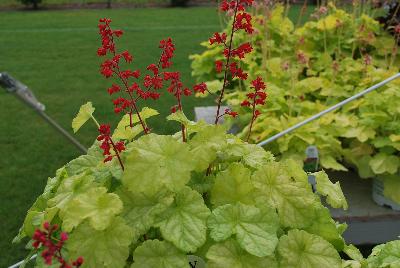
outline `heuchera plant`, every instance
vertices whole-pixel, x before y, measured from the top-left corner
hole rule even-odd
[[[122,59],[129,63],[134,59],[129,52],[117,53],[115,39],[123,34],[121,30],[111,30],[109,19],[101,19],[99,27],[103,43],[97,54],[108,57],[101,66],[101,72],[105,77],[118,79],[119,83],[112,84],[108,91],[114,98],[115,113],[125,113],[113,133],[110,126],[97,123],[93,115],[95,110],[91,103],[84,104],[72,124],[75,132],[91,118],[99,128],[99,136],[87,154],[73,160],[57,171],[55,178],[49,178],[43,193],[32,206],[15,241],[19,241],[25,237],[34,237],[27,245],[32,249],[30,256],[38,252],[36,267],[43,267],[51,261],[49,257],[76,260],[72,265],[85,267],[136,268],[164,268],[197,267],[193,255],[205,261],[208,268],[225,267],[259,268],[264,267],[335,267],[368,263],[354,247],[345,245],[342,235],[347,225],[335,222],[331,217],[328,209],[321,204],[322,197],[333,207],[347,209],[347,203],[338,183],[332,183],[323,171],[315,173],[317,194],[310,187],[307,174],[292,160],[276,162],[272,155],[256,145],[249,144],[230,134],[224,126],[189,121],[183,113],[182,98],[191,91],[180,82],[179,73],[164,71],[172,65],[171,60],[175,49],[171,39],[160,41],[161,57],[157,64],[150,64],[145,75],[138,71],[122,70],[120,63]],[[224,72],[226,86],[229,78],[240,73],[239,59],[248,49],[239,50],[233,46],[234,31],[251,29],[251,19],[244,9],[254,1],[222,1],[221,9],[235,17],[230,37],[227,41],[216,42],[224,46],[225,64],[215,66]],[[160,98],[166,83],[168,91],[176,97],[177,103],[168,119],[179,122],[182,130],[174,135],[156,135],[145,120],[158,114],[155,110],[145,107],[140,110],[137,102]],[[256,106],[264,103],[266,95],[262,94],[265,84],[257,77],[252,83],[253,95],[246,96],[256,120]],[[399,260],[387,257],[400,245],[394,242],[376,249],[372,261],[378,265]],[[55,223],[61,228],[60,241],[58,245],[52,235]],[[343,250],[353,261],[343,262],[339,254]],[[192,88],[197,91],[207,91],[203,83]],[[217,111],[216,124],[222,116]],[[224,114],[233,115],[229,109]],[[225,33],[213,35],[224,37]]]

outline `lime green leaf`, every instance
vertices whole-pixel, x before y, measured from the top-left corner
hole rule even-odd
[[[116,139],[120,139],[131,140],[133,139],[142,132],[143,132],[143,128],[140,122],[139,118],[137,114],[132,114],[132,120],[130,116],[131,115],[127,114],[122,117],[122,118],[118,125],[113,134],[113,138]],[[149,118],[160,114],[159,113],[158,111],[147,107],[144,107],[140,113],[139,113],[141,118],[144,122]],[[130,127],[131,121],[133,126],[134,127]]]
[[[226,130],[224,126],[218,125],[207,125],[202,128],[202,130],[197,133],[189,143],[191,150],[191,154],[196,156],[196,171],[201,171],[207,169],[210,164],[215,160],[217,156],[217,152],[223,148],[226,144]]]
[[[194,170],[195,166],[193,156],[190,152],[187,144],[179,142],[170,136],[161,136],[153,134],[149,134],[142,137],[132,144],[131,150],[127,154],[125,161],[125,171],[122,178],[122,182],[133,192],[149,192],[156,186],[160,188],[166,187],[170,190],[175,191],[181,189],[190,179],[190,172]]]
[[[338,253],[332,245],[317,235],[313,235],[301,230],[290,230],[287,235],[282,236],[279,241],[278,249],[278,253],[280,257],[280,267],[285,268],[318,268],[322,267],[341,268],[341,259]]]
[[[308,183],[308,176],[306,172],[304,170],[301,165],[297,164],[299,163],[292,159],[286,159],[280,163],[286,168],[284,168],[285,170],[291,177],[294,181],[305,183]]]
[[[364,258],[360,251],[354,245],[350,244],[351,245],[346,245],[343,250],[343,252],[353,260],[360,261],[360,262],[364,260]]]
[[[326,200],[328,204],[329,204],[334,208],[342,208],[346,210],[348,206],[346,199],[342,191],[340,186],[340,182],[337,182],[333,184],[329,179],[328,175],[323,171],[319,171],[319,172],[314,173],[316,180],[316,188],[318,192],[324,196],[326,196]]]
[[[36,229],[40,228],[42,227],[44,222],[51,222],[58,212],[58,208],[54,207],[55,208],[49,208],[45,209],[42,211],[38,211],[32,210],[28,211],[27,215],[24,221],[23,228],[23,230],[26,235],[27,236],[32,237]]]
[[[395,240],[397,241],[392,241],[378,246],[373,249],[372,253],[367,259],[370,268],[371,267],[386,267],[395,268],[400,267],[400,240]]]
[[[107,189],[103,187],[89,189],[86,193],[76,196],[60,214],[60,216],[63,221],[63,230],[70,232],[73,228],[77,226],[86,219],[89,219],[89,222],[92,227],[97,230],[104,230],[110,223],[113,217],[122,211],[122,203],[118,195],[111,193],[107,193]]]
[[[98,267],[123,268],[129,255],[129,247],[132,242],[133,233],[130,227],[126,225],[122,218],[116,217],[106,229],[100,231],[92,228],[88,222],[85,222],[77,227],[71,234],[66,244],[66,248],[68,249],[70,259],[75,259],[80,256],[84,256],[84,263],[82,267]]]
[[[251,177],[251,173],[249,169],[245,168],[242,164],[236,163],[232,163],[228,168],[228,169],[217,174],[214,185],[211,192],[211,203],[217,206],[232,203],[240,202],[244,204],[254,204],[254,198],[252,194],[254,190],[250,177]]]
[[[347,168],[342,165],[336,161],[336,159],[330,155],[325,155],[321,157],[321,164],[324,168],[329,169],[344,171],[347,171]]]
[[[380,175],[379,174],[378,179],[383,181],[384,189],[384,196],[398,203],[400,203],[400,181],[398,176],[397,174],[395,175]]]
[[[233,268],[266,268],[264,267],[273,268],[277,268],[278,266],[274,258],[264,257],[263,258],[257,257],[248,253],[240,247],[236,241],[230,239],[226,241],[212,246],[211,246],[206,256],[208,260],[207,267],[210,268],[224,268],[228,267]]]
[[[261,200],[265,199],[268,204],[277,209],[280,219],[282,225],[286,227],[301,228],[310,225],[315,215],[314,205],[316,201],[308,183],[294,181],[286,171],[284,165],[272,161],[270,164],[261,168],[254,173],[252,177],[253,184],[258,191],[256,194]]]
[[[95,110],[95,108],[93,107],[91,102],[88,102],[80,107],[80,109],[77,115],[73,120],[72,123],[72,127],[75,134],[92,116]]]
[[[208,91],[212,93],[216,93],[222,89],[223,85],[223,81],[219,80],[212,80],[214,81],[210,81],[206,82],[207,87]]]
[[[347,130],[343,135],[343,137],[350,138],[357,138],[360,142],[364,142],[368,140],[368,139],[372,139],[375,137],[376,133],[376,132],[374,129],[366,127],[367,126],[360,126],[362,127],[352,128],[348,128]]]
[[[381,174],[385,173],[394,174],[396,173],[400,165],[400,161],[399,157],[392,155],[388,155],[384,153],[378,153],[371,159],[369,163],[372,169],[375,174]]]
[[[197,122],[192,121],[187,118],[185,114],[181,111],[177,111],[174,113],[170,114],[167,118],[167,120],[174,121],[178,122],[186,126],[187,134],[188,138],[192,133],[195,133],[201,131],[205,126],[206,128],[207,124],[205,121],[201,120]]]
[[[330,211],[325,207],[321,204],[318,205],[316,205],[317,209],[316,211],[316,215],[313,220],[311,225],[305,228],[304,230],[312,234],[320,236],[332,244],[338,251],[342,250],[345,244],[342,234],[348,226],[345,224],[342,225],[335,222],[331,217]]]
[[[400,140],[400,135],[391,134],[389,137],[392,142],[399,142]]]
[[[230,204],[218,207],[213,211],[211,216],[208,221],[208,226],[211,230],[210,236],[217,241],[221,241],[226,239],[235,234],[240,246],[250,253],[256,256],[261,257],[272,255],[278,242],[278,239],[276,234],[279,224],[278,218],[276,212],[271,209],[260,209],[255,207],[237,203],[235,206]]]
[[[173,113],[168,116],[167,115],[167,120],[174,121],[176,121],[182,124],[187,125],[191,123],[191,122],[186,116],[183,112],[178,110],[174,113]]]
[[[94,181],[94,177],[89,175],[84,174],[80,174],[66,178],[62,181],[54,197],[50,199],[47,203],[49,207],[57,207],[63,210],[68,204],[68,203],[78,195],[87,191],[97,185]]]
[[[133,230],[135,234],[135,241],[141,235],[145,234],[155,223],[156,216],[163,212],[171,205],[174,200],[174,195],[166,190],[164,188],[158,192],[153,193],[149,194],[141,193],[134,193],[125,189],[120,188],[116,192],[119,196],[123,202],[123,211],[121,216],[124,218],[127,223]]]
[[[257,168],[265,165],[274,160],[273,156],[270,152],[266,151],[261,147],[254,144],[251,144],[239,142],[235,142],[227,145],[223,152],[223,156],[227,158],[232,158],[232,161],[242,161],[246,165],[252,168]]]
[[[158,218],[158,222],[156,226],[160,227],[163,238],[173,243],[178,248],[186,252],[195,252],[197,248],[203,245],[206,240],[206,222],[210,212],[205,204],[201,195],[195,191],[188,187],[184,187],[180,192],[178,192],[175,198],[175,202],[163,213]]]
[[[140,246],[134,251],[133,256],[134,262],[130,268],[188,268],[188,261],[186,255],[180,251],[170,243],[165,241],[153,240],[147,240]]]
[[[337,17],[333,15],[330,15],[324,18],[319,20],[317,24],[318,31],[319,30],[323,31],[327,30],[328,31],[336,28],[338,24],[337,23],[338,19]]]

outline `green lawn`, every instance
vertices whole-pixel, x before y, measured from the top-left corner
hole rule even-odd
[[[214,31],[219,30],[219,20],[214,8],[204,8],[176,9],[136,9],[65,11],[13,12],[0,12],[0,72],[6,71],[25,83],[34,91],[38,99],[47,106],[47,113],[71,133],[71,121],[81,105],[89,100],[93,101],[99,121],[108,122],[115,126],[119,117],[112,113],[113,106],[105,89],[111,84],[98,73],[100,61],[95,53],[100,43],[96,28],[98,19],[102,17],[112,17],[114,26],[125,30],[125,34],[117,45],[123,49],[128,48],[135,57],[135,67],[142,68],[155,61],[159,57],[158,41],[162,38],[170,36],[175,40],[177,48],[174,69],[182,71],[183,81],[189,85],[193,85],[188,55],[202,51],[199,42],[206,40]],[[22,258],[25,253],[22,245],[10,245],[23,220],[27,210],[42,191],[48,177],[54,175],[56,169],[80,154],[75,147],[66,141],[31,110],[20,102],[13,96],[0,89],[0,150],[2,154],[0,164],[0,267],[6,267]],[[174,102],[167,94],[156,103],[149,103],[163,114],[149,123],[157,133],[170,133],[178,128],[175,124],[163,122]],[[96,137],[96,128],[90,124],[83,128],[77,137],[85,146],[89,146]],[[210,104],[213,100],[188,98],[184,100],[185,112],[192,118],[193,106]],[[298,7],[292,10],[292,17],[297,17]]]
[[[217,15],[212,8],[197,8],[195,9],[152,9],[27,12],[0,13],[0,71],[6,71],[25,83],[34,91],[38,99],[46,105],[48,114],[71,132],[71,121],[81,104],[92,100],[96,108],[96,115],[101,122],[109,122],[115,125],[118,117],[112,113],[113,106],[105,89],[111,84],[98,73],[100,61],[95,53],[100,43],[96,28],[98,19],[102,17],[112,17],[114,25],[127,31],[118,44],[122,48],[128,48],[135,57],[135,67],[143,68],[148,64],[156,61],[159,56],[158,41],[162,38],[170,36],[175,40],[177,48],[174,69],[182,70],[183,80],[191,86],[189,54],[201,51],[200,42],[207,39],[212,32],[219,29]],[[26,211],[41,192],[48,177],[54,174],[55,170],[80,154],[74,147],[68,143],[30,109],[0,88],[0,150],[2,154],[0,161],[0,267],[5,267],[20,259],[24,253],[21,246],[11,246],[10,243],[22,222]],[[159,118],[150,122],[155,131],[162,133],[171,133],[176,127],[163,121],[173,103],[173,99],[166,95],[156,103],[152,102],[148,103],[163,113]],[[96,128],[89,124],[76,136],[84,145],[89,146],[96,137]],[[192,116],[193,106],[205,104],[210,101],[192,98],[183,100],[188,115]]]

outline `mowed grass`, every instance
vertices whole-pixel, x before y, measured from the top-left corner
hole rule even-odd
[[[129,49],[135,58],[132,69],[143,68],[158,59],[160,52],[158,48],[159,40],[169,36],[173,38],[177,48],[173,69],[182,71],[182,80],[190,87],[194,82],[190,75],[191,71],[188,56],[203,50],[199,43],[205,40],[215,31],[220,30],[218,15],[215,8],[209,8],[167,9],[138,9],[22,12],[0,12],[0,72],[6,71],[30,87],[41,102],[46,105],[46,112],[72,134],[71,122],[81,105],[91,100],[96,108],[95,116],[102,122],[115,126],[120,117],[112,113],[113,105],[105,89],[112,84],[98,73],[100,60],[95,53],[100,42],[97,32],[97,22],[100,17],[109,17],[113,19],[113,26],[124,30],[126,34],[117,42],[120,49]],[[54,176],[56,170],[72,159],[80,155],[79,151],[48,125],[28,107],[0,88],[0,150],[2,154],[0,161],[0,267],[7,267],[24,257],[27,252],[23,249],[23,245],[12,245],[11,240],[16,234],[24,219],[26,212],[43,189],[48,177]],[[149,122],[156,133],[172,133],[180,128],[175,124],[164,120],[175,100],[165,93],[159,101],[146,104],[160,111],[161,115]],[[76,136],[86,147],[91,145],[97,134],[94,124],[89,123]],[[189,97],[184,99],[184,107],[188,117],[193,118],[193,107],[213,104],[213,99],[197,99]],[[296,18],[300,8],[296,7],[291,9],[291,17]]]
[[[91,100],[96,108],[95,115],[100,122],[108,122],[115,126],[119,117],[113,113],[113,105],[106,91],[111,82],[103,78],[98,72],[100,61],[95,52],[100,43],[96,28],[99,17],[112,17],[114,27],[124,29],[126,34],[117,42],[120,49],[129,49],[135,58],[132,69],[143,68],[149,64],[157,61],[160,54],[158,43],[160,39],[171,36],[176,44],[176,55],[172,70],[181,70],[183,81],[190,87],[193,83],[188,55],[201,51],[200,42],[206,40],[213,31],[219,30],[218,16],[213,8],[196,8],[194,9],[153,9],[28,12],[0,13],[0,72],[6,71],[30,87],[41,102],[46,105],[46,112],[71,133],[71,121],[81,105]],[[55,174],[55,170],[81,153],[48,125],[28,107],[0,88],[0,150],[2,154],[0,162],[0,267],[5,267],[21,259],[25,253],[22,246],[11,245],[11,241],[22,223],[27,210],[42,191],[48,177]],[[161,114],[157,119],[150,121],[150,126],[158,133],[171,133],[178,129],[178,125],[164,121],[174,101],[171,96],[166,94],[157,102],[150,101],[148,105],[157,108]],[[86,146],[91,145],[97,134],[94,124],[90,123],[75,136]],[[192,118],[194,105],[207,105],[209,100],[186,98],[184,102],[185,111]]]

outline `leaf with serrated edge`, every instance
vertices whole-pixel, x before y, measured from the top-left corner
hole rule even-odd
[[[367,258],[367,259],[369,266],[367,267],[381,267],[396,268],[400,267],[400,240],[394,240],[396,241],[387,242],[389,243],[379,245],[373,248],[371,255]]]
[[[211,246],[206,255],[208,260],[207,265],[208,268],[266,268],[264,267],[272,268],[276,268],[278,267],[277,263],[275,259],[270,257],[264,257],[260,258],[250,254],[243,250],[235,240],[229,239],[222,243]]]
[[[202,171],[208,168],[209,165],[216,159],[217,153],[220,150],[226,145],[226,128],[220,125],[215,126],[211,125],[207,125],[194,136],[189,142],[191,149],[191,153],[196,156],[196,171]]]
[[[135,240],[139,238],[139,236],[145,234],[147,230],[155,224],[155,220],[157,215],[165,211],[171,204],[174,200],[174,195],[170,192],[164,189],[157,192],[148,194],[142,193],[134,193],[122,187],[115,192],[121,199],[123,203],[123,210],[121,215],[127,223],[133,230],[135,234]]]
[[[58,207],[62,211],[68,204],[72,200],[78,195],[85,192],[95,186],[94,177],[89,175],[83,174],[79,174],[81,175],[77,175],[65,178],[61,183],[57,190],[56,194],[46,203],[50,207]]]
[[[134,251],[133,256],[134,262],[130,268],[188,268],[188,261],[186,255],[170,243],[166,241],[152,240],[147,240]]]
[[[187,144],[179,142],[171,136],[162,136],[153,134],[149,134],[142,137],[133,143],[130,150],[125,159],[125,170],[123,174],[122,181],[126,187],[133,192],[147,192],[152,191],[156,185],[160,189],[164,187],[172,191],[179,191],[190,179],[190,172],[194,170],[195,166],[193,156],[190,152]]]
[[[133,233],[130,227],[126,225],[122,218],[116,217],[106,229],[99,231],[92,228],[88,222],[85,222],[77,227],[71,234],[66,244],[70,259],[74,260],[80,256],[84,256],[84,263],[83,267],[96,267],[117,268],[121,268],[125,267],[126,261],[129,255],[130,245],[132,243]]]
[[[315,210],[314,205],[316,200],[308,183],[293,180],[291,176],[285,170],[285,166],[276,162],[272,162],[268,165],[262,167],[253,174],[252,177],[253,184],[257,190],[255,193],[260,203],[264,201],[271,206],[277,209],[281,224],[285,227],[299,228],[303,228],[310,225],[315,215]]]
[[[340,186],[340,182],[332,183],[329,179],[328,175],[323,171],[319,171],[319,172],[314,173],[316,181],[316,186],[317,192],[323,195],[324,196],[326,196],[326,200],[328,204],[329,204],[334,208],[342,208],[346,210],[348,209],[348,205],[345,197],[342,191]]]
[[[195,252],[197,248],[203,245],[206,240],[206,232],[207,228],[206,223],[207,219],[210,214],[209,210],[205,204],[201,195],[195,191],[188,187],[184,187],[181,191],[176,194],[175,200],[174,204],[158,217],[158,222],[156,226],[160,227],[163,238],[173,243],[178,248],[186,252]]]
[[[278,218],[275,211],[271,209],[262,209],[238,203],[235,206],[230,204],[218,207],[212,213],[208,221],[208,226],[211,230],[210,236],[215,240],[220,241],[224,240],[235,234],[239,245],[250,253],[259,257],[263,257],[272,255],[278,242],[278,239],[276,233],[279,226]]]
[[[86,193],[76,196],[60,214],[60,216],[63,221],[62,227],[64,231],[70,232],[75,227],[79,225],[83,220],[88,219],[91,226],[97,230],[104,230],[110,223],[114,216],[120,213],[122,209],[122,202],[116,193],[107,193],[107,189],[103,187],[89,189]]]
[[[80,109],[77,115],[73,120],[72,123],[72,127],[75,134],[90,118],[95,110],[95,108],[93,107],[91,102],[88,102],[80,107]]]
[[[254,190],[250,177],[251,177],[251,171],[243,166],[243,164],[235,163],[230,165],[227,169],[217,174],[214,185],[211,192],[211,203],[217,206],[232,203],[240,202],[244,204],[254,204],[254,198],[252,194]]]
[[[319,268],[323,267],[336,268],[341,268],[341,259],[338,253],[332,245],[317,235],[310,234],[305,231],[293,229],[289,231],[287,235],[282,236],[279,241],[278,250],[279,260],[281,268]]]

